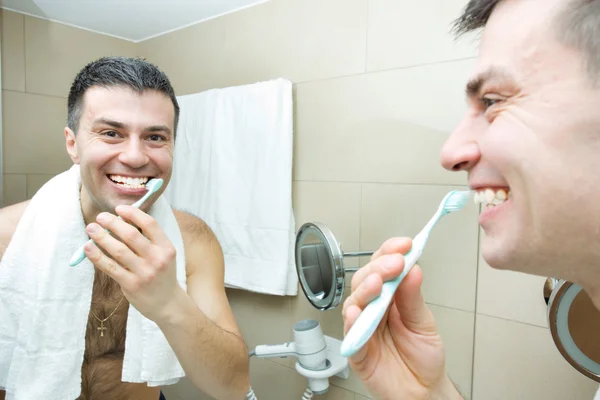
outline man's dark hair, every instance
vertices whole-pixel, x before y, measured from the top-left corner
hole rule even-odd
[[[107,87],[126,87],[140,93],[146,90],[155,90],[164,94],[169,97],[174,107],[175,114],[174,127],[174,136],[177,129],[179,114],[179,106],[173,89],[167,76],[154,65],[140,58],[112,57],[103,57],[86,65],[77,75],[73,82],[68,95],[68,126],[76,135],[79,127],[79,122],[83,111],[84,93],[93,86]]]
[[[584,55],[588,70],[596,82],[600,82],[600,0],[571,0],[565,2],[563,9],[558,12],[555,22],[557,38],[564,44],[579,49]],[[503,0],[470,0],[466,6],[462,14],[453,24],[453,30],[458,37],[465,33],[482,28],[486,25],[494,9]]]

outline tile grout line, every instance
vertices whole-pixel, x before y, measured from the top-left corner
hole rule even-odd
[[[549,330],[550,329],[546,326],[537,325],[532,323],[516,320],[504,317],[497,316],[484,313],[477,313],[477,315],[486,317],[502,321],[515,323],[518,324],[526,326],[531,327],[547,330]]]
[[[27,79],[26,54],[26,46],[27,48],[26,41],[27,43],[26,36],[26,19],[24,15],[23,17],[23,64],[24,74],[23,79],[24,77],[24,92],[27,93]]]
[[[358,237],[358,246],[359,252],[361,248],[362,250],[362,219],[363,217],[362,212],[364,201],[364,195],[363,186],[365,186],[361,183],[359,189],[360,187],[359,202],[359,210]],[[357,260],[357,267],[360,268],[360,256]]]
[[[368,53],[369,31],[369,17],[370,1],[372,0],[366,0],[366,23],[365,36],[366,34],[365,41],[365,56],[364,73],[368,73]]]
[[[56,98],[65,100],[68,98],[66,97],[56,95],[48,94],[34,92],[18,91],[20,90],[4,89],[3,87],[2,91],[10,92],[13,93],[26,94],[45,97]]]
[[[475,363],[476,341],[477,323],[478,295],[478,282],[479,271],[481,256],[481,229],[478,224],[477,246],[478,245],[476,266],[476,276],[474,314],[473,332],[472,351],[471,381],[470,394],[470,398],[473,399],[473,394],[475,371]],[[479,206],[481,212],[481,203]]]
[[[434,183],[404,182],[381,182],[359,181],[345,181],[323,180],[296,179],[294,178],[294,182],[321,183],[348,184],[370,184],[385,185],[408,186],[426,186],[449,187],[461,187],[466,188],[469,186],[465,183],[455,184],[447,183]]]
[[[439,61],[427,62],[418,64],[395,67],[378,70],[367,71],[365,72],[351,73],[328,77],[312,79],[303,81],[301,80],[294,82],[296,84],[307,84],[347,78],[356,77],[364,75],[371,75],[376,74],[410,69],[424,67],[461,62],[469,60],[475,60],[477,57],[463,57],[459,58]]]

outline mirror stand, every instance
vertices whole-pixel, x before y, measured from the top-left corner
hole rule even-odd
[[[323,311],[335,308],[342,300],[345,283],[345,273],[350,272],[355,272],[360,268],[344,268],[344,258],[366,256],[371,256],[374,252],[364,251],[343,253],[340,244],[327,226],[318,222],[309,222],[301,226],[296,236],[295,251],[295,263],[300,285],[309,302],[316,308]]]

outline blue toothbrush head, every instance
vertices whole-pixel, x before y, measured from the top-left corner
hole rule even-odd
[[[156,178],[148,181],[145,186],[149,193],[153,193],[159,190],[162,186],[164,181],[160,178]]]
[[[146,183],[145,187],[147,190],[146,194],[139,200],[132,205],[133,207],[137,208],[141,207],[144,202],[153,194],[159,190],[162,187],[163,183],[163,179],[157,178],[156,179],[152,179]]]
[[[444,198],[441,203],[442,211],[445,214],[452,212],[461,210],[466,204],[468,200],[472,197],[473,193],[472,191],[461,191],[455,190],[448,193]]]

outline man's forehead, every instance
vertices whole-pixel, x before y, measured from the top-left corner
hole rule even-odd
[[[556,19],[559,11],[564,7],[568,0],[502,0],[496,7],[492,13],[484,29],[479,49],[479,55],[471,79],[472,80],[482,76],[499,76],[510,77],[514,80],[522,80],[542,63],[551,61],[560,51],[560,46],[556,33]]]
[[[111,86],[107,87],[99,86],[92,86],[84,92],[83,101],[83,113],[90,116],[110,110],[114,113],[129,113],[132,109],[132,97],[135,103],[139,101],[146,106],[150,108],[156,116],[162,116],[170,117],[174,112],[174,107],[169,97],[165,94],[155,90],[149,89],[140,92],[128,87],[120,86]],[[134,110],[138,110],[138,106],[134,104]]]

